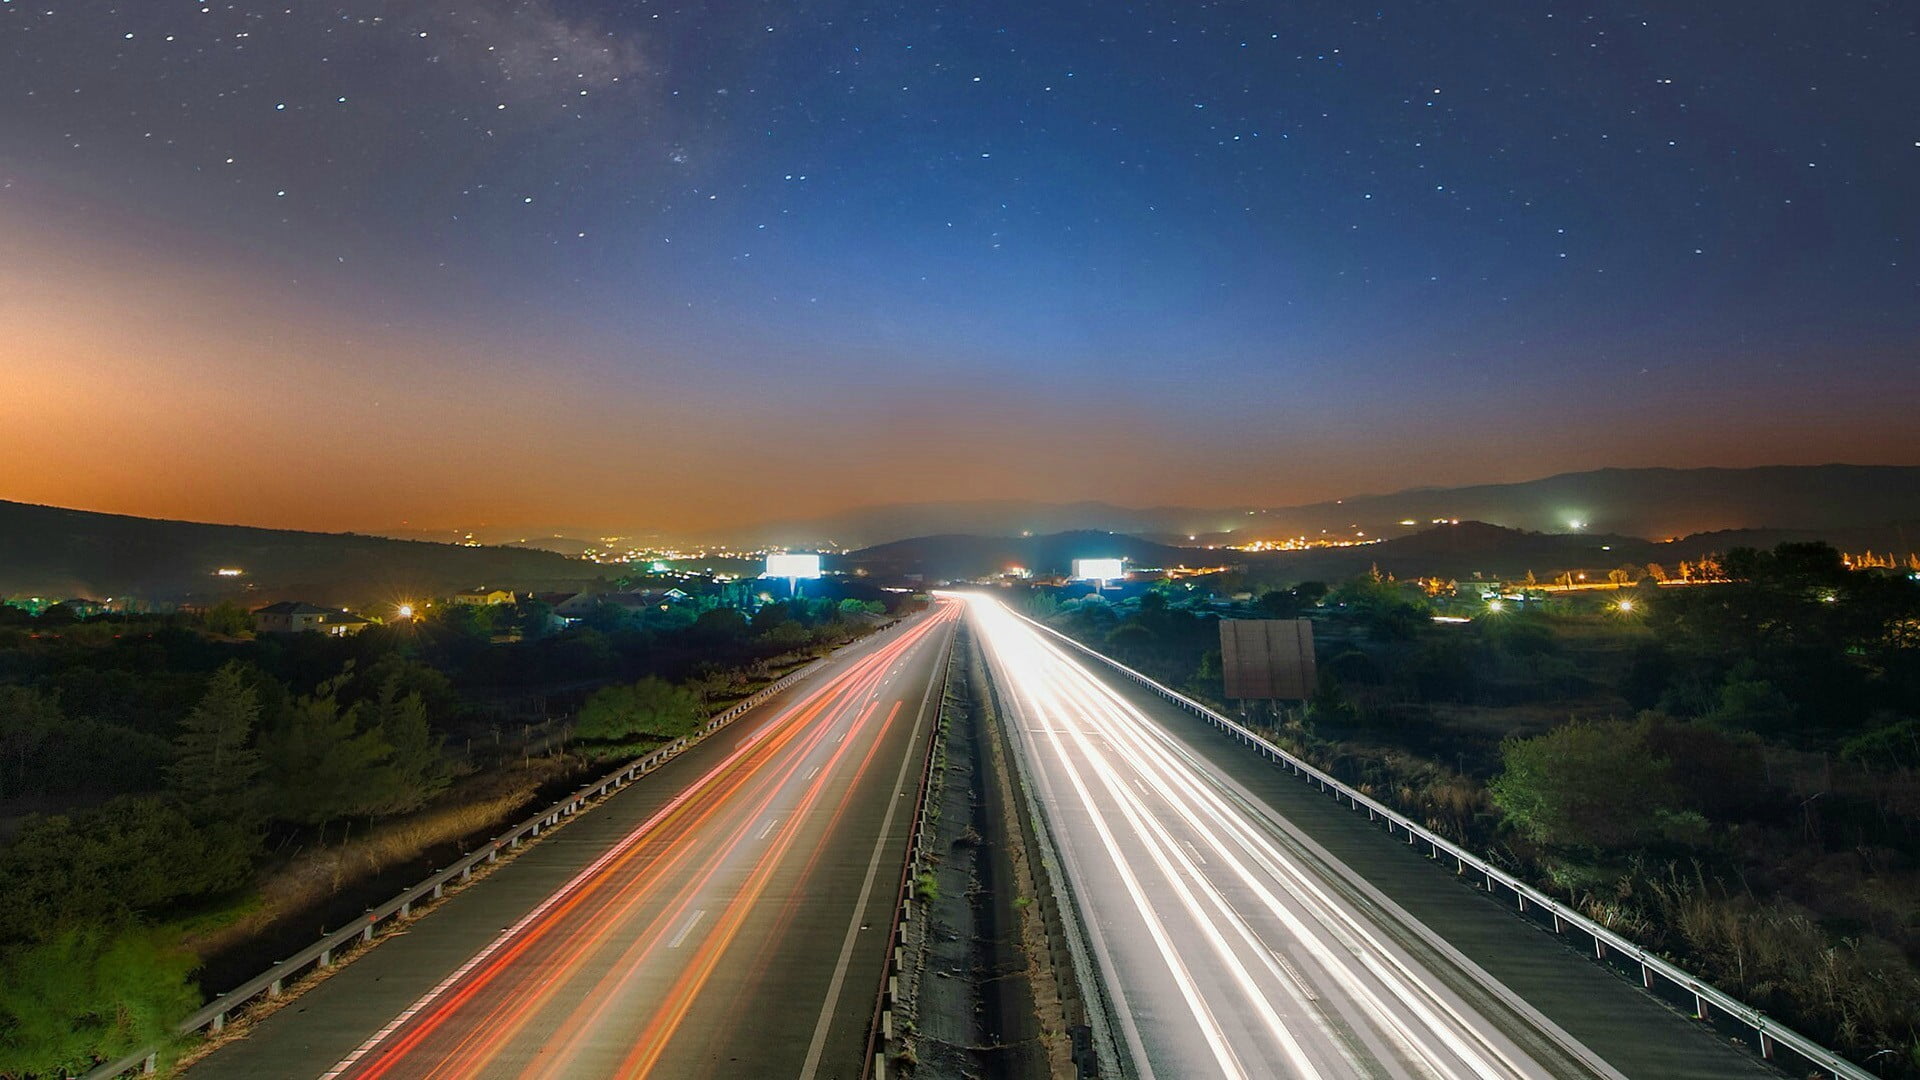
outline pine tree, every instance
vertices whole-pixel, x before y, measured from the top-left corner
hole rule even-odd
[[[271,810],[276,818],[298,824],[321,825],[346,817],[376,812],[391,797],[384,770],[393,752],[377,727],[361,730],[362,704],[342,709],[337,697],[348,676],[342,675],[321,684],[313,695],[297,698],[281,722],[262,738],[262,748],[275,803]]]
[[[394,673],[386,679],[373,706],[371,727],[392,750],[379,779],[386,795],[376,813],[400,813],[415,809],[446,788],[450,777],[441,749],[441,739],[431,731],[424,699],[418,692],[400,693],[400,676]]]
[[[225,815],[237,814],[244,808],[261,765],[259,753],[249,745],[261,713],[259,699],[239,663],[229,663],[213,675],[201,700],[184,720],[174,741],[176,756],[167,771],[167,787],[195,812]]]

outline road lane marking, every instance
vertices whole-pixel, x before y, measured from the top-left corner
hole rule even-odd
[[[890,800],[879,831],[861,889],[806,1057],[797,1080],[813,1080],[817,1074],[834,1011],[841,992],[879,867],[888,846],[888,839],[901,799]],[[946,647],[935,651],[936,663],[909,739],[909,750],[904,756],[894,787],[897,791],[905,784],[915,756],[912,750],[918,743],[936,687],[941,686],[941,676],[949,659],[953,638],[951,633]]]
[[[774,829],[779,819],[777,818],[770,818],[765,826],[758,835],[757,839],[765,839],[768,834]]]
[[[807,772],[803,778],[803,780],[808,781],[812,780],[820,771],[820,766],[816,765]]]
[[[668,947],[672,949],[677,949],[702,919],[706,913],[706,909],[699,909],[694,912],[670,941]]]
[[[1269,951],[1281,969],[1293,981],[1309,1002],[1318,1002],[1318,996],[1297,969],[1287,959],[1280,951],[1269,948]]]

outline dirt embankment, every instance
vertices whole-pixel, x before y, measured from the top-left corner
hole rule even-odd
[[[451,862],[571,786],[588,766],[577,758],[554,756],[519,760],[465,778],[423,810],[336,843],[287,852],[261,875],[255,898],[244,915],[205,929],[189,928],[181,945],[203,959],[198,978],[205,990],[216,993],[247,980],[278,959],[291,954]]]

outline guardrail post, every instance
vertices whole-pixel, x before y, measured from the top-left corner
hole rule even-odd
[[[404,921],[411,917],[411,901],[406,901],[401,904],[398,914],[399,919]]]
[[[317,960],[317,967],[323,970],[332,967],[332,950],[329,948],[321,951]]]
[[[157,1071],[157,1052],[148,1054],[143,1061],[141,1070],[144,1075],[154,1075]]]
[[[222,1012],[214,1015],[209,1025],[209,1032],[216,1034],[222,1032],[225,1026],[226,1014]]]
[[[368,909],[366,925],[364,927],[361,936],[363,942],[371,942],[373,938],[375,921],[373,917],[371,909]]]
[[[1782,1042],[1816,1071],[1839,1080],[1873,1080],[1874,1074],[1788,1027],[1781,1027],[1777,1036],[1766,1017],[1748,1005],[1731,998],[1692,974],[1650,957],[1645,948],[1576,912],[1562,913],[1558,903],[1548,898],[1535,901],[1533,907],[1548,910],[1555,935],[1565,933],[1569,923],[1592,939],[1596,961],[1605,961],[1611,950],[1640,964],[1643,987],[1653,990],[1655,973],[1694,997],[1696,1019],[1705,1022],[1712,1021],[1711,1002],[1722,1002],[1729,1013],[1755,1030],[1764,1059],[1776,1056],[1776,1044]],[[1239,741],[1265,748],[1282,768],[1359,809],[1361,796],[1355,789],[1258,737],[1250,737],[1247,729],[1197,702],[1169,690],[1094,649],[1024,616],[1015,616],[1046,634],[1114,669],[1123,676],[1201,718],[1210,725],[1236,736]],[[1491,863],[1476,855],[1473,869],[1483,875],[1485,889],[1493,892],[1496,879],[1514,889],[1521,911],[1527,911],[1527,897],[1519,880],[1510,881]],[[1394,819],[1385,813],[1389,835],[1396,825],[1409,833],[1409,844],[1423,838],[1430,846],[1430,857],[1438,859],[1442,851],[1440,837],[1428,829]],[[1467,854],[1449,842],[1445,850],[1456,858],[1456,876],[1465,876]],[[875,1076],[881,1075],[881,1058],[876,1055]],[[1372,805],[1368,806],[1370,819],[1376,817]],[[903,897],[903,909],[911,902]]]
[[[268,986],[267,995],[270,999],[275,999],[281,996],[284,988],[282,979],[277,978]],[[277,961],[276,964],[281,963]]]

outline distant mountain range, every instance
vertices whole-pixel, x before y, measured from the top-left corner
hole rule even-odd
[[[546,551],[417,542],[348,534],[332,534],[159,520],[0,501],[0,596],[33,595],[103,599],[132,594],[148,599],[210,598],[233,595],[261,600],[298,599],[342,605],[387,603],[422,595],[433,596],[482,585],[501,585],[521,589],[572,587],[597,578],[592,565]],[[231,578],[216,574],[222,568],[243,572]]]
[[[1204,566],[1219,561],[1218,554],[1192,548],[1175,547],[1119,533],[1078,531],[1026,537],[995,537],[959,534],[938,535],[890,542],[828,559],[829,569],[857,571],[882,579],[918,574],[929,579],[966,579],[1001,573],[1020,566],[1041,574],[1066,573],[1076,558],[1119,558],[1136,567]],[[1237,552],[1226,552],[1236,561],[1243,557]]]
[[[1415,533],[1373,543],[1258,553],[1166,545],[1138,537],[1100,532],[1073,532],[1031,537],[934,536],[898,541],[852,552],[829,561],[835,569],[860,570],[881,578],[918,574],[930,582],[982,578],[1020,567],[1041,576],[1070,572],[1075,558],[1123,558],[1133,568],[1234,566],[1266,581],[1341,580],[1377,569],[1399,577],[1519,577],[1532,570],[1544,580],[1568,570],[1605,571],[1628,566],[1644,572],[1650,563],[1674,572],[1680,563],[1737,547],[1769,548],[1786,541],[1825,540],[1844,551],[1904,555],[1920,550],[1920,519],[1859,528],[1819,530],[1738,530],[1702,533],[1663,542],[1621,535],[1529,532],[1473,521],[1427,527]]]
[[[1280,508],[1128,508],[1100,502],[1051,503],[1011,500],[921,503],[861,508],[804,520],[777,522],[737,531],[726,539],[744,545],[864,547],[910,537],[956,534],[1011,536],[1079,531],[1114,531],[1175,543],[1238,541],[1360,532],[1388,537],[1439,519],[1484,522],[1526,531],[1607,533],[1658,539],[1729,529],[1835,529],[1920,518],[1920,466],[1819,465],[1724,469],[1600,469],[1517,483],[1419,489]]]
[[[1136,566],[1239,565],[1296,579],[1344,577],[1376,565],[1395,574],[1505,574],[1678,561],[1734,546],[1769,546],[1784,539],[1825,538],[1846,550],[1904,553],[1920,544],[1920,467],[1827,465],[1746,469],[1607,469],[1514,484],[1418,490],[1279,509],[1132,509],[1100,503],[956,502],[872,508],[753,530],[733,544],[858,548],[836,564],[884,577],[918,572],[931,580],[972,577],[1019,565],[1044,572],[1066,570],[1074,557],[1122,556]],[[487,585],[559,589],[584,584],[600,576],[595,567],[541,547],[579,551],[593,532],[521,533],[525,547],[487,547],[138,518],[0,501],[0,595],[204,597],[234,594],[352,604]],[[1250,555],[1206,547],[1320,534],[1334,535],[1387,539],[1363,546]],[[221,567],[244,572],[231,578],[216,575]],[[1462,524],[1434,528],[1436,518]]]

